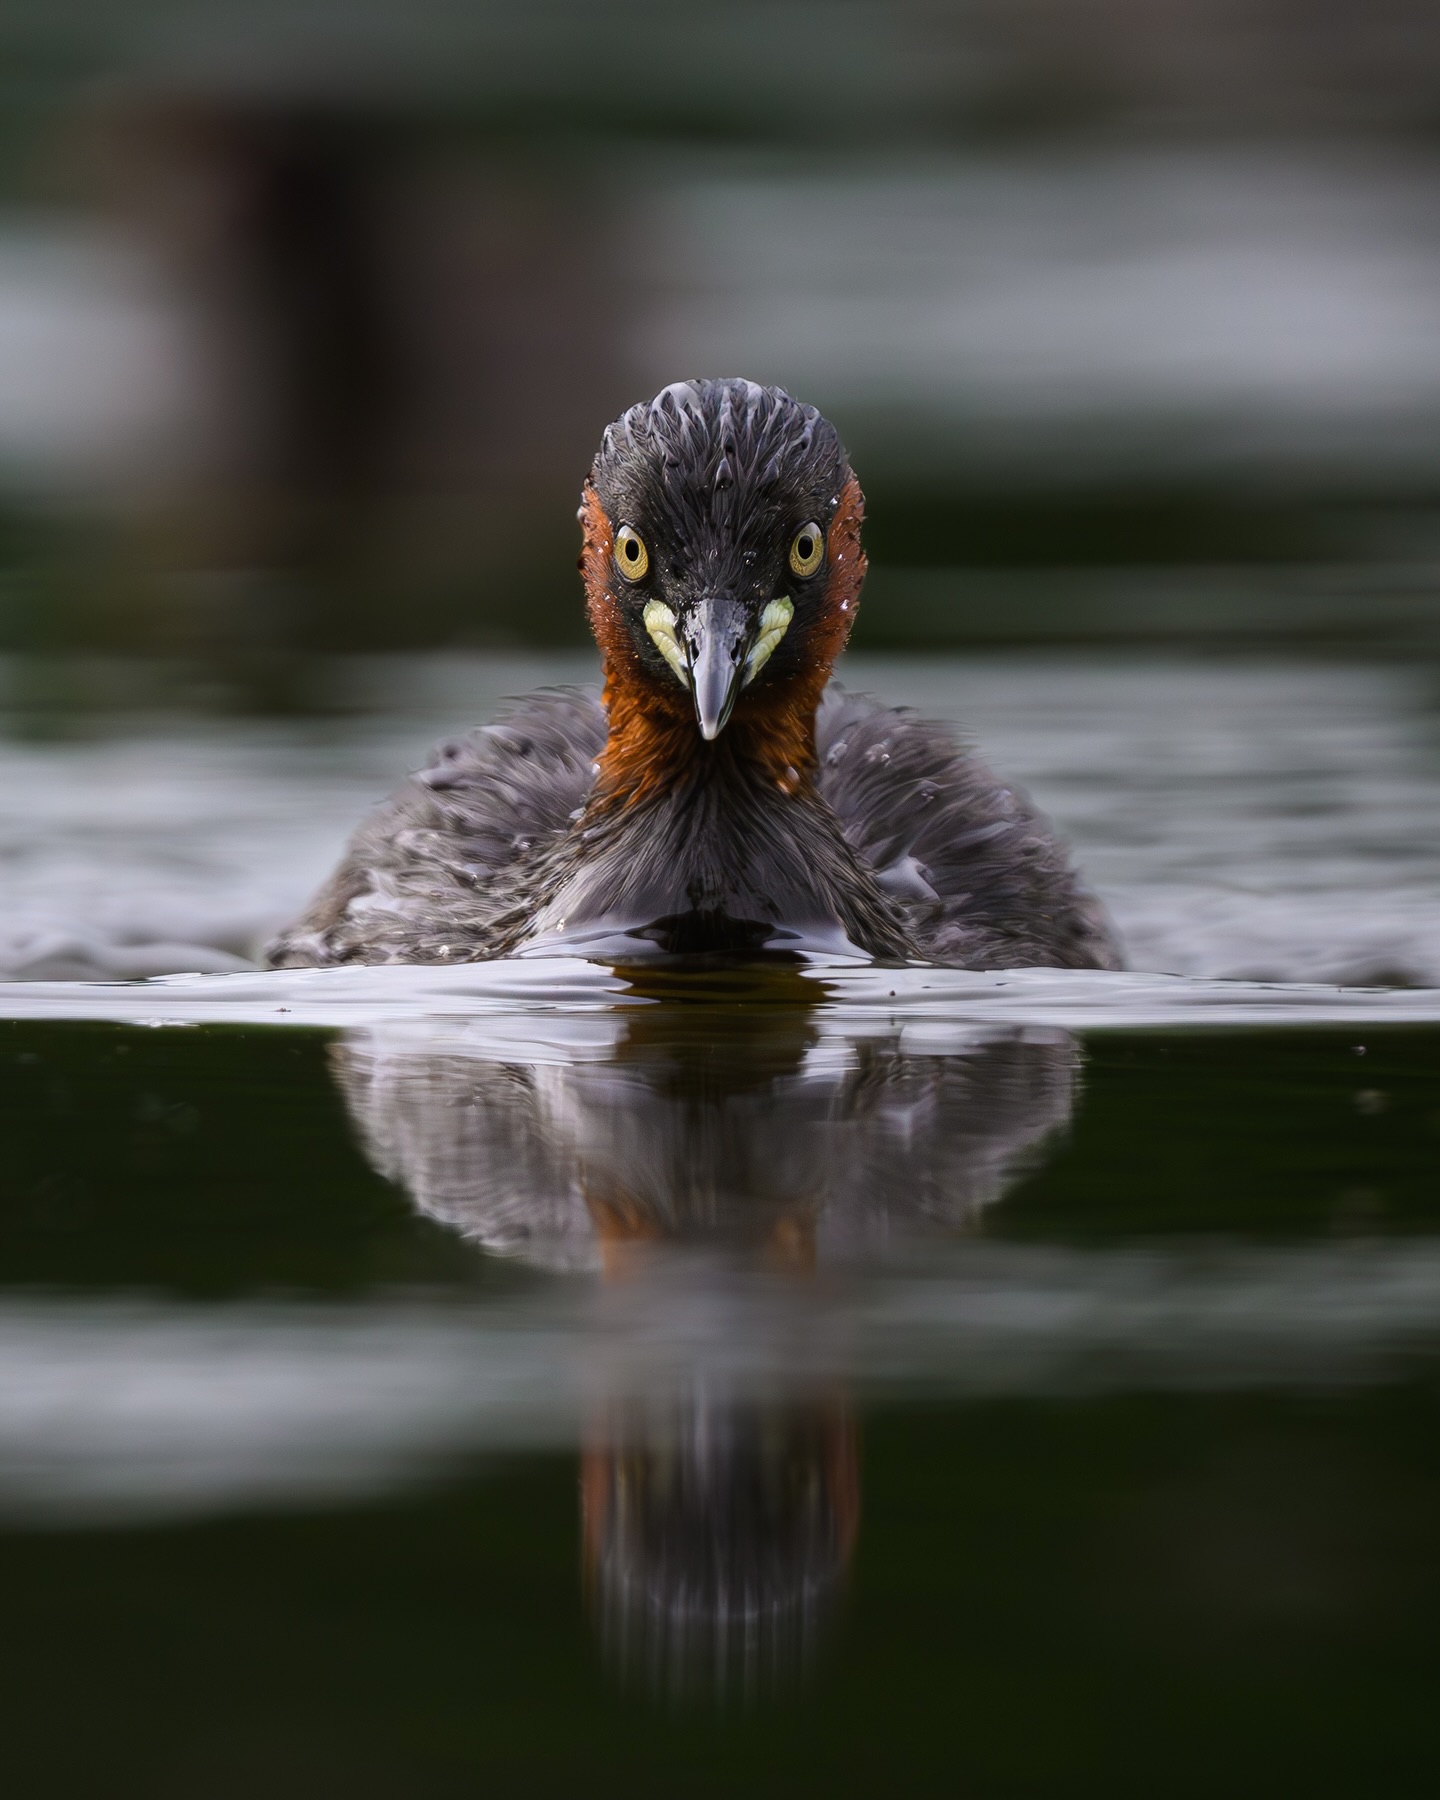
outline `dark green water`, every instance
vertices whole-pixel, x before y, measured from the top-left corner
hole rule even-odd
[[[482,1257],[415,1209],[402,1191],[373,1172],[356,1141],[328,1062],[333,1033],[255,1028],[130,1029],[103,1023],[0,1021],[0,1120],[6,1146],[0,1270],[5,1286],[132,1290],[212,1297],[294,1290],[341,1295],[401,1284],[511,1284],[514,1266]],[[1440,1229],[1440,1028],[1349,1025],[1300,1030],[1097,1033],[1085,1043],[1081,1099],[1062,1142],[985,1216],[985,1236],[1062,1242],[1152,1240],[1167,1234],[1289,1242]],[[742,1028],[737,1054],[750,1056],[754,1040]]]
[[[654,1681],[614,1656],[593,1574],[592,1481],[662,1493],[664,1455],[600,1396],[581,1430],[477,1447],[322,1491],[194,1497],[173,1448],[138,1510],[109,1505],[103,1455],[46,1461],[50,1439],[12,1394],[0,1401],[5,1757],[18,1793],[157,1795],[776,1794],[1428,1793],[1440,1776],[1434,1695],[1440,1664],[1440,1369],[1420,1333],[1376,1360],[1321,1345],[1235,1375],[1184,1358],[1153,1379],[1144,1350],[1100,1380],[997,1374],[961,1392],[939,1361],[877,1386],[854,1363],[829,1386],[763,1403],[759,1433],[781,1439],[705,1496],[709,1536],[738,1533],[748,1556],[828,1556],[830,1592],[807,1654],[752,1686]],[[239,1321],[218,1358],[214,1407],[196,1410],[194,1456],[269,1319],[440,1313],[482,1321],[528,1307],[581,1308],[601,1277],[497,1258],[418,1208],[361,1154],[327,1033],[222,1027],[170,1029],[22,1022],[0,1025],[3,1205],[0,1226],[0,1333],[121,1314]],[[1078,1257],[1086,1270],[1133,1250],[1200,1273],[1233,1258],[1327,1256],[1339,1271],[1393,1251],[1427,1256],[1440,1225],[1440,1030],[1347,1028],[1096,1034],[1085,1041],[1071,1115],[966,1222],[844,1258],[842,1311],[877,1281],[960,1278],[969,1251]],[[718,1033],[714,1019],[611,1061],[644,1077],[640,1108],[620,1120],[636,1147],[679,1093],[691,1152],[718,1160],[705,1110],[769,1080],[780,1025]],[[1384,1292],[1346,1288],[1362,1339],[1385,1340]],[[785,1207],[768,1214],[742,1256],[789,1242]],[[696,1520],[672,1490],[669,1546],[694,1547]],[[781,1499],[753,1495],[784,1464]],[[829,1281],[822,1239],[806,1280]]]

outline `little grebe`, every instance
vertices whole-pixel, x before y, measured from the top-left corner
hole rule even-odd
[[[835,430],[814,408],[742,379],[676,382],[608,427],[583,491],[581,563],[590,623],[603,656],[604,690],[543,690],[495,722],[438,749],[428,766],[359,829],[337,871],[300,920],[269,946],[271,965],[473,961],[544,949],[619,955],[814,948],[979,969],[1024,966],[1117,967],[1119,954],[1102,911],[1074,874],[1062,845],[1022,793],[996,779],[946,728],[827,685],[853,624],[866,563],[859,539],[864,500]]]

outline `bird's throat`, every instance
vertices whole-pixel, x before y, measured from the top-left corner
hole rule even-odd
[[[819,694],[776,695],[758,703],[747,696],[724,729],[713,741],[702,737],[691,709],[661,703],[653,694],[637,692],[609,678],[604,692],[610,732],[600,758],[590,808],[605,813],[650,802],[669,792],[689,802],[697,789],[710,790],[743,813],[747,797],[759,790],[795,797],[813,785],[815,766],[815,717]]]

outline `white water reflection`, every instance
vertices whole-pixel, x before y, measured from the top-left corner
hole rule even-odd
[[[648,1001],[636,995],[622,975],[596,964],[559,957],[501,961],[454,968],[398,966],[165,977],[141,983],[32,982],[0,983],[0,1018],[92,1020],[158,1027],[234,1024],[343,1028],[412,1026],[433,1046],[450,1034],[473,1054],[488,1043],[501,1050],[513,1032],[532,1043],[540,1018],[559,1043],[574,1047],[576,1019]],[[912,1047],[956,1048],[978,1029],[1088,1031],[1137,1028],[1423,1024],[1440,1023],[1440,989],[1340,987],[1323,984],[1247,982],[1095,971],[1033,970],[986,972],[877,967],[818,958],[796,972],[823,1005],[827,1030],[904,1031]],[[763,991],[744,995],[764,1002]]]
[[[1101,660],[1055,657],[850,658],[844,676],[852,684],[963,722],[999,769],[1026,784],[1074,842],[1079,860],[1117,918],[1132,969],[1250,980],[1440,985],[1440,833],[1440,739],[1429,670],[1407,666],[1270,665],[1139,656]],[[376,710],[343,720],[297,725],[181,722],[68,744],[0,742],[0,974],[29,979],[115,979],[175,969],[223,969],[256,952],[267,934],[295,913],[335,861],[351,827],[442,734],[492,713],[502,695],[588,675],[589,659],[496,657],[383,663],[344,675],[343,687]]]
[[[1342,1248],[1211,1252],[1078,1251],[973,1243],[912,1275],[812,1285],[663,1257],[617,1293],[568,1284],[485,1310],[393,1302],[341,1308],[289,1305],[200,1306],[9,1300],[0,1307],[0,1507],[44,1524],[172,1517],[225,1509],[352,1501],[439,1473],[476,1453],[572,1447],[598,1403],[647,1405],[657,1418],[703,1385],[718,1402],[816,1400],[843,1382],[855,1398],[1093,1395],[1106,1392],[1325,1389],[1385,1379],[1440,1349],[1440,1244],[1431,1241]]]

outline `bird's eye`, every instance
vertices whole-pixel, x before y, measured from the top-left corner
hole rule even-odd
[[[626,580],[637,581],[647,573],[649,566],[649,554],[643,539],[632,527],[623,524],[615,535],[615,563]]]
[[[809,577],[819,569],[824,557],[824,539],[820,526],[812,522],[801,527],[792,540],[789,556],[790,569],[798,577]]]

